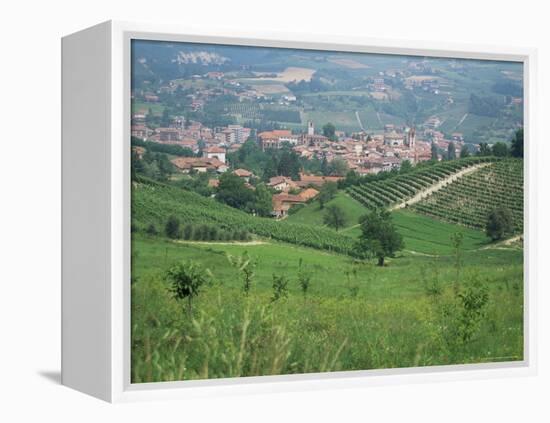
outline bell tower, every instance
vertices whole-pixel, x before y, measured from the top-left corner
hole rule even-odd
[[[307,130],[308,135],[314,135],[314,125],[312,121],[308,121],[308,132]]]

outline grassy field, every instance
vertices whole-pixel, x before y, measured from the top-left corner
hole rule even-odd
[[[463,234],[463,250],[473,250],[478,249],[488,244],[489,240],[482,231],[451,224],[406,210],[400,210],[392,213],[394,223],[404,239],[406,250],[429,255],[448,255],[454,251],[449,240],[453,234],[459,232]],[[341,232],[349,236],[358,237],[361,233],[358,223],[359,218],[367,212],[366,208],[341,190],[327,205],[337,205],[343,210],[347,218],[347,222]],[[319,208],[318,202],[313,202],[287,218],[288,222],[307,223],[323,226],[323,210]]]
[[[133,241],[132,326],[132,381],[139,382],[364,369],[518,360],[522,358],[522,251],[518,249],[487,249],[464,253],[457,289],[455,259],[451,256],[429,257],[403,254],[391,260],[388,266],[381,268],[369,263],[355,263],[348,257],[280,243],[253,244],[247,245],[177,242],[137,235]],[[180,260],[193,260],[212,271],[212,284],[205,288],[194,302],[191,313],[171,296],[164,275],[169,267]],[[481,282],[487,291],[488,301],[484,318],[476,323],[474,335],[466,341],[462,340],[464,309],[456,290],[468,292]],[[241,288],[242,280],[238,271],[229,265],[226,254],[239,255],[246,251],[257,264],[250,295],[245,296]],[[286,277],[288,281],[288,297],[272,302],[273,274]],[[306,297],[299,289],[298,274],[300,258],[303,270],[311,277],[311,286]]]
[[[347,221],[345,227],[353,226],[357,224],[359,217],[366,213],[366,208],[343,191],[339,191],[335,197],[326,204],[326,206],[335,205],[341,208],[346,215]],[[290,215],[287,219],[289,222],[302,223],[313,225],[323,225],[323,218],[324,210],[320,209],[319,203],[318,201],[314,201],[294,214]]]

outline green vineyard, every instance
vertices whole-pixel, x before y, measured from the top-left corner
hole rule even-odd
[[[178,188],[165,185],[144,179],[140,179],[134,186],[132,193],[132,223],[139,229],[143,229],[152,223],[158,228],[163,228],[169,216],[176,216],[182,224],[201,224],[216,225],[219,230],[228,231],[238,230],[245,231],[263,237],[298,245],[345,254],[352,253],[354,240],[350,237],[322,227],[273,220],[268,218],[255,217],[220,203],[212,199],[203,197],[195,193]]]
[[[494,158],[482,157],[472,157],[472,158],[443,162],[416,168],[405,174],[401,174],[378,181],[369,182],[349,187],[347,191],[351,196],[369,209],[390,207],[393,205],[401,203],[413,197],[419,192],[465,168],[481,163],[495,160]]]
[[[423,214],[453,223],[476,228],[484,228],[486,223],[488,214],[497,207],[503,207],[509,209],[512,214],[515,232],[520,234],[523,230],[523,161],[516,159],[508,159],[493,163],[461,178],[449,184],[445,187],[429,196],[424,200],[413,205],[412,209]]]

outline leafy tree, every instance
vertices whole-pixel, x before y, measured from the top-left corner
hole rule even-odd
[[[306,299],[311,280],[311,274],[305,271],[302,266],[303,262],[301,257],[299,260],[298,273],[298,283],[299,281],[300,288],[304,296],[304,299]]]
[[[252,208],[254,203],[254,192],[245,186],[245,182],[238,176],[230,172],[225,172],[220,178],[216,198],[217,200],[230,206],[236,208],[243,210],[248,210]]]
[[[437,146],[433,141],[431,144],[431,159],[435,161],[436,161],[439,159],[438,154],[438,150]]]
[[[456,294],[459,303],[460,309],[456,324],[457,328],[456,332],[461,343],[468,343],[476,334],[481,329],[481,325],[487,313],[487,306],[489,302],[489,291],[487,286],[476,279],[468,283],[465,289]]]
[[[322,174],[322,175],[327,176],[330,174],[330,170],[329,166],[328,161],[325,154],[323,154],[323,155],[320,166],[320,170]]]
[[[494,241],[502,239],[505,236],[513,232],[513,220],[512,215],[509,209],[502,207],[500,207],[493,210],[488,216],[486,226],[486,234]]]
[[[265,216],[270,216],[272,209],[272,195],[266,185],[260,182],[256,187],[254,194],[255,198],[254,207],[255,212],[260,216],[267,217]]]
[[[267,182],[271,178],[278,175],[278,161],[275,155],[273,154],[272,154],[265,164],[263,168],[263,177],[262,179]]]
[[[299,179],[299,174],[301,167],[299,157],[294,151],[284,150],[281,155],[278,164],[277,171],[279,175],[290,177],[295,180]]]
[[[326,207],[325,213],[323,217],[323,222],[328,226],[333,228],[337,231],[346,224],[347,219],[345,213],[341,208],[336,205],[330,205]]]
[[[147,234],[153,236],[157,235],[158,233],[158,232],[154,224],[152,223],[150,224],[149,224],[146,230]]]
[[[492,149],[492,153],[494,156],[501,157],[505,157],[509,155],[509,151],[508,146],[506,143],[500,142],[498,142],[493,145]]]
[[[186,224],[188,225],[185,225],[183,230],[182,235],[185,240],[188,240],[192,239],[193,235],[193,226],[190,224]]]
[[[510,152],[513,157],[522,158],[523,158],[524,154],[524,133],[523,128],[521,128],[516,131],[512,140],[512,142]]]
[[[356,248],[360,254],[366,257],[371,255],[377,258],[379,266],[384,266],[385,257],[394,257],[396,252],[403,249],[404,245],[402,237],[397,231],[392,221],[390,212],[384,210],[375,210],[360,218],[361,234],[358,242]]]
[[[328,138],[332,141],[335,141],[336,139],[335,133],[336,129],[335,125],[329,122],[328,123],[324,125],[322,129],[323,133],[324,136]]]
[[[361,179],[360,175],[355,171],[353,170],[349,170],[351,171],[348,171],[344,180],[339,181],[338,186],[342,188],[349,187],[355,185],[359,183]]]
[[[288,298],[288,280],[285,275],[278,276],[273,274],[273,282],[272,286],[273,290],[273,295],[271,300],[274,302],[282,298]]]
[[[447,158],[448,160],[452,160],[456,159],[456,148],[454,143],[452,142],[450,142],[448,146],[447,153]]]
[[[483,142],[479,144],[479,150],[478,155],[481,156],[490,156],[492,153],[490,146],[486,143],[483,143]]]
[[[320,208],[323,209],[326,203],[333,199],[337,192],[337,184],[333,182],[326,182],[321,188],[318,197]]]
[[[460,158],[465,158],[470,156],[470,152],[467,146],[465,145],[463,145],[460,151]]]
[[[166,274],[166,279],[172,284],[170,289],[177,301],[188,299],[187,310],[190,315],[192,312],[192,301],[199,293],[202,287],[210,282],[209,272],[196,263],[189,261],[191,262],[181,262],[171,267]]]
[[[332,175],[338,176],[342,176],[346,175],[349,169],[347,162],[343,159],[337,157],[332,160],[329,167],[329,173]]]
[[[180,234],[179,229],[180,223],[178,218],[174,216],[170,216],[167,221],[166,224],[165,228],[165,232],[168,237],[173,239],[178,238]]]
[[[167,154],[155,153],[155,160],[158,166],[160,179],[165,181],[171,176],[174,171],[174,167],[166,155]]]

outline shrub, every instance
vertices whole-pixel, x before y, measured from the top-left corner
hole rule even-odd
[[[284,275],[278,276],[273,274],[273,281],[272,288],[273,286],[273,291],[272,302],[276,301],[282,298],[288,298],[288,279]]]
[[[165,232],[168,237],[173,239],[178,238],[180,234],[179,227],[180,223],[178,218],[174,216],[170,216],[167,221],[166,224],[165,228]]]
[[[153,223],[152,223],[147,227],[146,232],[147,234],[153,236],[157,235],[158,233],[157,229]]]
[[[208,272],[204,270],[201,266],[192,262],[183,262],[175,265],[168,270],[166,274],[166,278],[171,284],[170,290],[176,300],[180,301],[186,299],[188,302],[188,312],[191,313],[192,303],[193,298],[197,296],[204,285],[209,282],[209,277]]]

